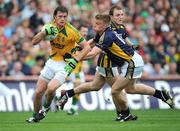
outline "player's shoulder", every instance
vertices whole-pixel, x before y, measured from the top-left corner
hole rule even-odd
[[[108,27],[103,34],[100,39],[104,40],[102,41],[106,43],[106,42],[108,43],[113,40],[112,39],[114,36],[114,31],[109,27]]]
[[[70,30],[71,30],[76,33],[80,33],[79,32],[71,23],[67,22],[65,26],[67,28]]]
[[[108,39],[113,37],[114,36],[114,32],[116,32],[110,27],[108,27],[105,31],[105,37],[108,38]]]
[[[121,24],[116,24],[112,22],[111,21],[111,26],[112,30],[119,30],[123,31],[124,30],[125,32],[126,28],[125,25]]]
[[[123,29],[127,29],[126,28],[124,24],[119,24],[119,28]]]

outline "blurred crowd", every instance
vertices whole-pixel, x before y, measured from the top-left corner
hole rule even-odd
[[[37,76],[48,58],[49,50],[49,41],[41,41],[38,46],[32,46],[31,41],[32,37],[42,28],[43,24],[51,21],[53,12],[57,5],[65,5],[69,10],[69,20],[75,27],[79,28],[82,24],[88,26],[88,33],[87,40],[93,37],[92,25],[91,22],[95,14],[100,13],[108,13],[109,8],[114,4],[117,4],[125,9],[126,13],[124,25],[129,33],[129,37],[133,44],[139,45],[138,51],[143,58],[145,63],[143,76],[146,77],[153,76],[176,75],[180,75],[180,4],[180,0],[40,0],[0,0],[0,77],[12,76],[19,78],[29,75]],[[83,68],[86,74],[95,74],[96,59],[92,60],[86,61],[83,64]]]

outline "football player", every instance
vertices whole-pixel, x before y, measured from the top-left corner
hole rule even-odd
[[[50,108],[50,105],[54,96],[56,89],[65,82],[66,76],[69,76],[72,71],[76,66],[78,62],[79,61],[89,52],[91,48],[89,46],[83,37],[81,36],[79,31],[68,22],[67,23],[68,12],[67,8],[62,6],[58,6],[54,11],[53,16],[53,21],[49,24],[45,24],[42,31],[41,31],[33,37],[32,41],[33,45],[34,45],[38,44],[41,40],[43,40],[49,35],[54,35],[58,29],[58,33],[55,38],[50,41],[51,51],[49,58],[46,62],[44,67],[42,70],[37,82],[36,88],[34,96],[34,109],[33,116],[26,120],[28,123],[38,122],[45,117]],[[71,61],[65,62],[64,57],[66,59],[65,55],[66,56],[71,56],[73,48],[74,49],[77,43],[79,45],[84,48],[81,50],[82,55],[75,56],[75,58],[72,57]],[[42,97],[45,93],[45,99],[43,105],[41,103]]]

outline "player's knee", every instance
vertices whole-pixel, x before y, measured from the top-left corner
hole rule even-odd
[[[49,86],[48,86],[47,90],[47,94],[54,94],[54,93],[56,89],[56,88]]]
[[[118,95],[119,91],[116,89],[112,88],[111,92],[113,96],[116,95]]]
[[[129,88],[125,88],[126,93],[130,94],[134,94],[135,92],[134,88],[132,87],[127,87]]]
[[[41,98],[43,95],[43,91],[39,90],[35,90],[35,98],[38,98],[36,97]]]

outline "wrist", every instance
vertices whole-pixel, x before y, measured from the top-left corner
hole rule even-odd
[[[73,58],[76,63],[80,62],[75,58],[73,56]]]

